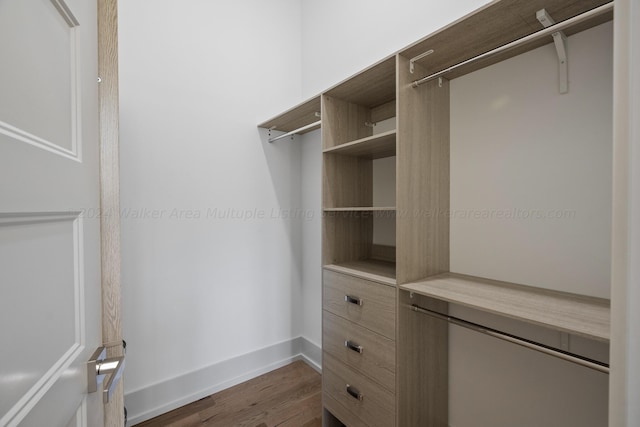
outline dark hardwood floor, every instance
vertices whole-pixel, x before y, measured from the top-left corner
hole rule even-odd
[[[170,427],[209,426],[230,427],[234,426],[257,427],[320,427],[322,411],[321,394],[321,375],[301,360],[284,367],[199,400],[170,412],[136,425],[136,427]]]

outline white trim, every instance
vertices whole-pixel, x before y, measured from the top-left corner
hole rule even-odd
[[[614,139],[612,252],[611,303],[611,369],[609,385],[609,426],[614,427],[628,427],[637,426],[640,419],[640,407],[636,404],[640,398],[640,368],[638,364],[640,357],[640,166],[640,127],[638,123],[640,112],[640,43],[638,39],[640,32],[640,5],[635,0],[616,0],[614,14]]]
[[[320,361],[318,357],[321,353],[321,349],[304,337],[297,337],[253,352],[238,356],[180,376],[133,391],[125,392],[125,405],[128,411],[128,425],[134,425],[170,411],[225,389],[249,380],[298,360],[303,360],[316,370],[320,370]]]
[[[80,161],[78,155],[73,151],[62,147],[56,144],[39,137],[0,120],[0,134],[3,134],[15,140],[27,143],[38,148],[42,149],[72,160]],[[77,145],[75,141],[72,141],[72,147]],[[74,122],[73,117],[71,122]]]
[[[301,359],[303,360],[318,372],[321,373],[322,371],[322,350],[320,346],[313,342],[303,337],[300,337],[301,342],[302,346],[300,351]]]
[[[48,223],[63,221],[74,221],[82,215],[82,211],[68,211],[64,212],[0,212],[0,226],[9,226],[19,224]]]
[[[81,143],[82,126],[81,117],[81,91],[80,64],[77,32],[79,23],[64,0],[50,0],[65,21],[69,27],[70,70],[71,100],[70,113],[71,141],[71,149],[68,149],[46,139],[23,130],[4,121],[0,121],[0,133],[17,141],[23,142],[44,150],[78,162],[82,162]]]
[[[25,224],[61,222],[71,222],[73,229],[74,259],[74,277],[75,341],[70,347],[48,370],[11,408],[0,420],[0,426],[17,426],[37,404],[47,391],[51,388],[64,372],[84,350],[84,326],[80,317],[84,312],[84,284],[82,264],[82,247],[83,243],[82,230],[83,219],[81,211],[71,211],[67,212],[18,212],[12,213],[0,212],[0,226],[12,226]]]
[[[18,426],[21,421],[25,418],[41,399],[44,395],[56,382],[83,351],[84,347],[74,343],[64,354],[60,359],[52,365],[49,369],[14,405],[0,420],[0,425],[9,427]]]
[[[79,26],[79,22],[74,15],[69,7],[64,0],[50,0],[65,21],[71,29],[72,28]]]

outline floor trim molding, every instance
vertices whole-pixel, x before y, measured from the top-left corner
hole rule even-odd
[[[299,337],[239,356],[138,390],[125,393],[125,402],[129,415],[128,425],[132,426],[215,393],[284,366],[297,360],[303,360],[319,372],[321,371],[321,348],[304,337]]]

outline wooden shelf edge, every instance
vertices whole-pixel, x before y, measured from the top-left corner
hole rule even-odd
[[[348,155],[350,151],[355,151],[361,149],[365,149],[367,145],[372,145],[377,144],[384,145],[388,142],[391,147],[391,141],[393,141],[393,154],[382,157],[390,157],[395,155],[395,146],[396,130],[392,130],[386,132],[346,143],[333,147],[323,149],[323,153],[347,154]]]
[[[400,285],[400,289],[429,297],[534,324],[600,341],[608,342],[610,338],[610,305],[608,300],[499,281],[453,273],[443,273],[418,282]]]
[[[323,266],[323,268],[329,270],[380,283],[386,285],[395,287],[397,283],[395,277],[395,264],[389,262],[369,260],[370,261],[351,262],[336,264],[328,264]],[[374,270],[380,271],[379,265],[388,264],[389,273],[381,274],[374,272]],[[378,268],[373,268],[370,270],[365,269],[367,264],[374,266],[378,266]],[[393,269],[393,275],[390,274]]]
[[[323,208],[323,211],[328,212],[353,212],[384,211],[396,211],[396,206],[392,207],[350,207],[328,208]]]
[[[314,112],[320,112],[320,102],[321,95],[318,94],[292,107],[273,117],[258,124],[257,127],[267,129],[277,125],[276,130],[280,131],[287,132],[319,120],[319,118],[315,117]],[[317,129],[317,127],[301,132],[301,134]]]

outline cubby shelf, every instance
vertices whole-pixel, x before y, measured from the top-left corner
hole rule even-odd
[[[419,282],[401,285],[400,289],[422,295],[527,322],[601,341],[608,341],[610,334],[610,304],[608,300],[504,282],[453,273],[443,273]]]
[[[366,260],[353,261],[336,264],[329,264],[324,266],[325,269],[373,281],[392,286],[396,286],[396,265],[392,262],[373,259]]]
[[[390,131],[360,139],[323,150],[324,153],[329,153],[359,157],[371,159],[376,159],[394,156],[396,155],[396,130]]]

